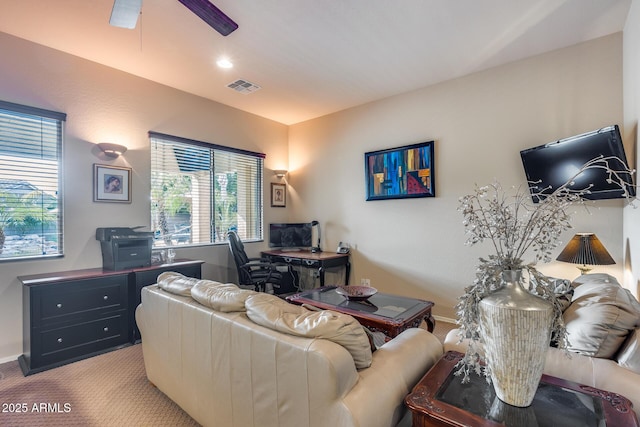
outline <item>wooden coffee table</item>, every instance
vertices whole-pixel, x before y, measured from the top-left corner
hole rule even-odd
[[[327,286],[299,293],[287,297],[288,301],[297,304],[306,304],[314,307],[336,311],[353,316],[364,326],[375,332],[381,332],[389,338],[394,338],[403,331],[412,327],[419,327],[423,320],[427,323],[428,331],[432,332],[436,322],[431,313],[434,302],[381,293],[377,293],[364,301],[350,301],[343,296],[335,292],[336,286]]]
[[[566,427],[639,426],[637,418],[630,401],[621,395],[564,380],[547,375],[543,375],[532,405],[526,408],[520,408],[508,405],[500,401],[496,396],[492,385],[487,383],[483,377],[473,374],[470,383],[461,384],[462,377],[454,375],[455,366],[463,355],[456,352],[447,352],[413,389],[412,393],[405,398],[405,402],[412,412],[414,427],[434,426],[438,427],[451,426],[486,427],[484,426],[542,427],[561,426]]]

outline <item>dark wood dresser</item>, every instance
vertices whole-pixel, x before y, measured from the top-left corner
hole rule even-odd
[[[155,283],[157,276],[164,271],[175,271],[187,276],[201,278],[201,266],[204,261],[177,260],[173,263],[115,271],[98,268],[31,275],[17,277],[23,284],[23,353],[18,360],[24,374],[29,375],[129,345],[141,339],[135,320],[135,309],[139,304],[142,287]]]

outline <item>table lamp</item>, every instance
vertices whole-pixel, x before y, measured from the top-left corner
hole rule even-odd
[[[583,264],[577,267],[581,272],[582,275],[587,274],[591,269],[586,265],[610,265],[615,264],[615,262],[598,238],[592,233],[577,233],[570,241],[556,259],[559,261],[576,264]]]

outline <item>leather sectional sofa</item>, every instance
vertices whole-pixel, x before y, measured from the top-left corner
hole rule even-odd
[[[237,427],[258,426],[263,427],[342,426],[390,427],[407,420],[403,399],[443,353],[442,345],[435,336],[420,328],[409,329],[374,351],[365,331],[351,316],[327,311],[312,311],[286,302],[276,296],[242,289],[232,284],[186,278],[176,273],[163,273],[158,279],[158,284],[142,288],[142,304],[137,308],[136,319],[141,332],[145,368],[149,380],[203,426]]]

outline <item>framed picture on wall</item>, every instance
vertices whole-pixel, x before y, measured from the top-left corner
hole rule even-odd
[[[131,203],[131,168],[112,166],[94,164],[94,195],[93,202],[99,202]]]
[[[277,183],[271,183],[271,207],[286,207],[286,185]]]
[[[374,200],[427,197],[435,197],[434,150],[434,141],[430,141],[401,147],[365,153],[365,169],[366,201]]]

